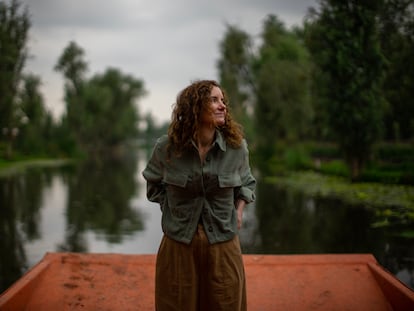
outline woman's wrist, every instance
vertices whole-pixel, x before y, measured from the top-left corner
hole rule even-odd
[[[245,205],[246,205],[246,201],[245,201],[242,199],[238,199],[236,202],[236,206],[235,206],[237,210],[241,209],[239,208],[244,209]]]

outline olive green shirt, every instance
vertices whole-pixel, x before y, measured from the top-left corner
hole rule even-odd
[[[194,148],[184,153],[178,157],[173,155],[167,160],[167,151],[168,137],[165,135],[158,139],[143,174],[147,182],[147,196],[150,201],[159,202],[162,212],[162,228],[165,235],[177,241],[189,244],[194,236],[199,221],[203,224],[208,239],[211,244],[230,240],[237,234],[237,215],[235,203],[239,198],[249,203],[255,200],[254,192],[257,180],[252,176],[249,164],[249,154],[246,141],[238,148],[232,148],[227,145],[221,133],[217,130],[215,142],[206,156],[205,163],[201,163],[198,151],[194,143]]]

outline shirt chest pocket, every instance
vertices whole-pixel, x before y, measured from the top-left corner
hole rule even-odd
[[[240,187],[242,184],[241,178],[239,174],[237,173],[231,173],[229,174],[222,174],[218,176],[219,186],[221,188],[231,188]]]
[[[175,187],[185,188],[187,184],[188,179],[188,175],[182,173],[176,172],[166,172],[164,176],[164,183],[168,185],[177,186]]]
[[[188,175],[184,173],[178,172],[167,172],[165,173],[163,182],[165,183],[168,197],[176,203],[176,202],[192,198],[194,195],[193,191],[190,186],[192,178]]]
[[[227,174],[222,174],[218,175],[218,188],[216,189],[216,193],[217,199],[226,201],[231,202],[234,200],[235,194],[242,184],[240,175],[237,173],[231,173]]]

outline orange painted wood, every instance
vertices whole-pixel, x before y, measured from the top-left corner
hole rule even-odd
[[[355,311],[408,310],[414,310],[414,292],[381,267],[371,254],[334,255],[324,254],[322,255],[244,255],[247,285],[248,310],[266,311],[271,310],[351,310]],[[14,310],[123,310],[154,310],[154,289],[155,255],[95,254],[65,253],[47,253],[42,260],[0,296],[0,311]]]

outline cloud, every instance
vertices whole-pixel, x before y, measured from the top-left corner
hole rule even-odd
[[[47,106],[58,116],[64,111],[63,96],[63,80],[59,73],[54,72],[53,67],[69,41],[73,40],[85,50],[85,57],[89,64],[91,74],[102,72],[109,67],[114,67],[143,80],[149,93],[139,104],[142,113],[150,112],[160,121],[166,121],[170,118],[171,105],[174,101],[177,93],[191,81],[197,78],[217,78],[216,62],[219,56],[219,43],[223,37],[227,24],[236,25],[251,35],[257,37],[260,33],[263,21],[268,14],[275,14],[289,26],[293,24],[300,24],[307,8],[314,4],[314,0],[302,1],[249,0],[203,1],[181,0],[153,0],[149,1],[135,0],[101,1],[97,0],[23,0],[27,4],[33,25],[30,32],[31,38],[29,44],[30,53],[34,56],[27,63],[27,70],[41,76]]]

